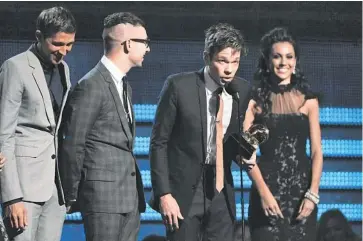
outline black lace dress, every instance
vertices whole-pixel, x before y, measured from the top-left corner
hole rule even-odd
[[[300,107],[304,105],[306,99],[311,98],[304,95],[290,84],[274,90],[271,94],[272,110],[272,114],[262,120],[271,132],[268,140],[260,146],[261,156],[258,163],[260,169],[264,180],[277,201],[285,219],[265,216],[264,212],[261,205],[261,199],[255,187],[252,185],[249,204],[249,219],[252,241],[311,241],[315,240],[317,215],[317,209],[316,207],[309,217],[302,221],[296,220],[301,202],[302,202],[305,193],[310,186],[312,166],[310,158],[306,155],[306,142],[309,137],[309,123],[308,116],[299,112]]]
[[[7,236],[6,230],[2,219],[0,216],[0,241],[9,241],[8,234]]]

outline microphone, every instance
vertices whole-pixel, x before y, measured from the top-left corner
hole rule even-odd
[[[230,82],[226,83],[225,88],[226,92],[232,96],[234,100],[239,100],[240,96],[239,98],[239,84],[237,80],[235,79]]]

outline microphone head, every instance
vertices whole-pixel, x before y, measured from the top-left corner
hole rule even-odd
[[[235,79],[233,80],[225,85],[225,89],[227,93],[238,99],[239,97],[239,84],[237,79]]]

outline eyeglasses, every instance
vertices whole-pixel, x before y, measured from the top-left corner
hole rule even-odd
[[[131,38],[133,39],[128,39],[135,42],[137,42],[145,44],[146,48],[148,48],[150,44],[150,39],[141,39]],[[127,40],[123,42],[122,41],[121,45],[125,44]]]

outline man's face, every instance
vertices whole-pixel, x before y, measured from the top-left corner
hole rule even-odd
[[[39,46],[39,50],[46,61],[56,65],[60,63],[63,59],[66,54],[71,51],[72,48],[75,41],[75,33],[56,32],[58,33],[52,35],[52,36],[44,38],[42,34],[38,37]]]
[[[141,67],[144,60],[145,55],[150,51],[149,41],[145,28],[141,26],[134,26],[136,27],[132,27],[132,29],[130,33],[130,39],[127,41],[129,53],[129,59],[133,65],[134,66],[136,66]]]
[[[228,47],[213,55],[211,59],[208,59],[211,57],[207,56],[206,57],[206,63],[209,67],[210,74],[213,79],[218,82],[221,80],[224,82],[228,82],[232,81],[239,67],[240,58],[241,52],[232,48]]]

